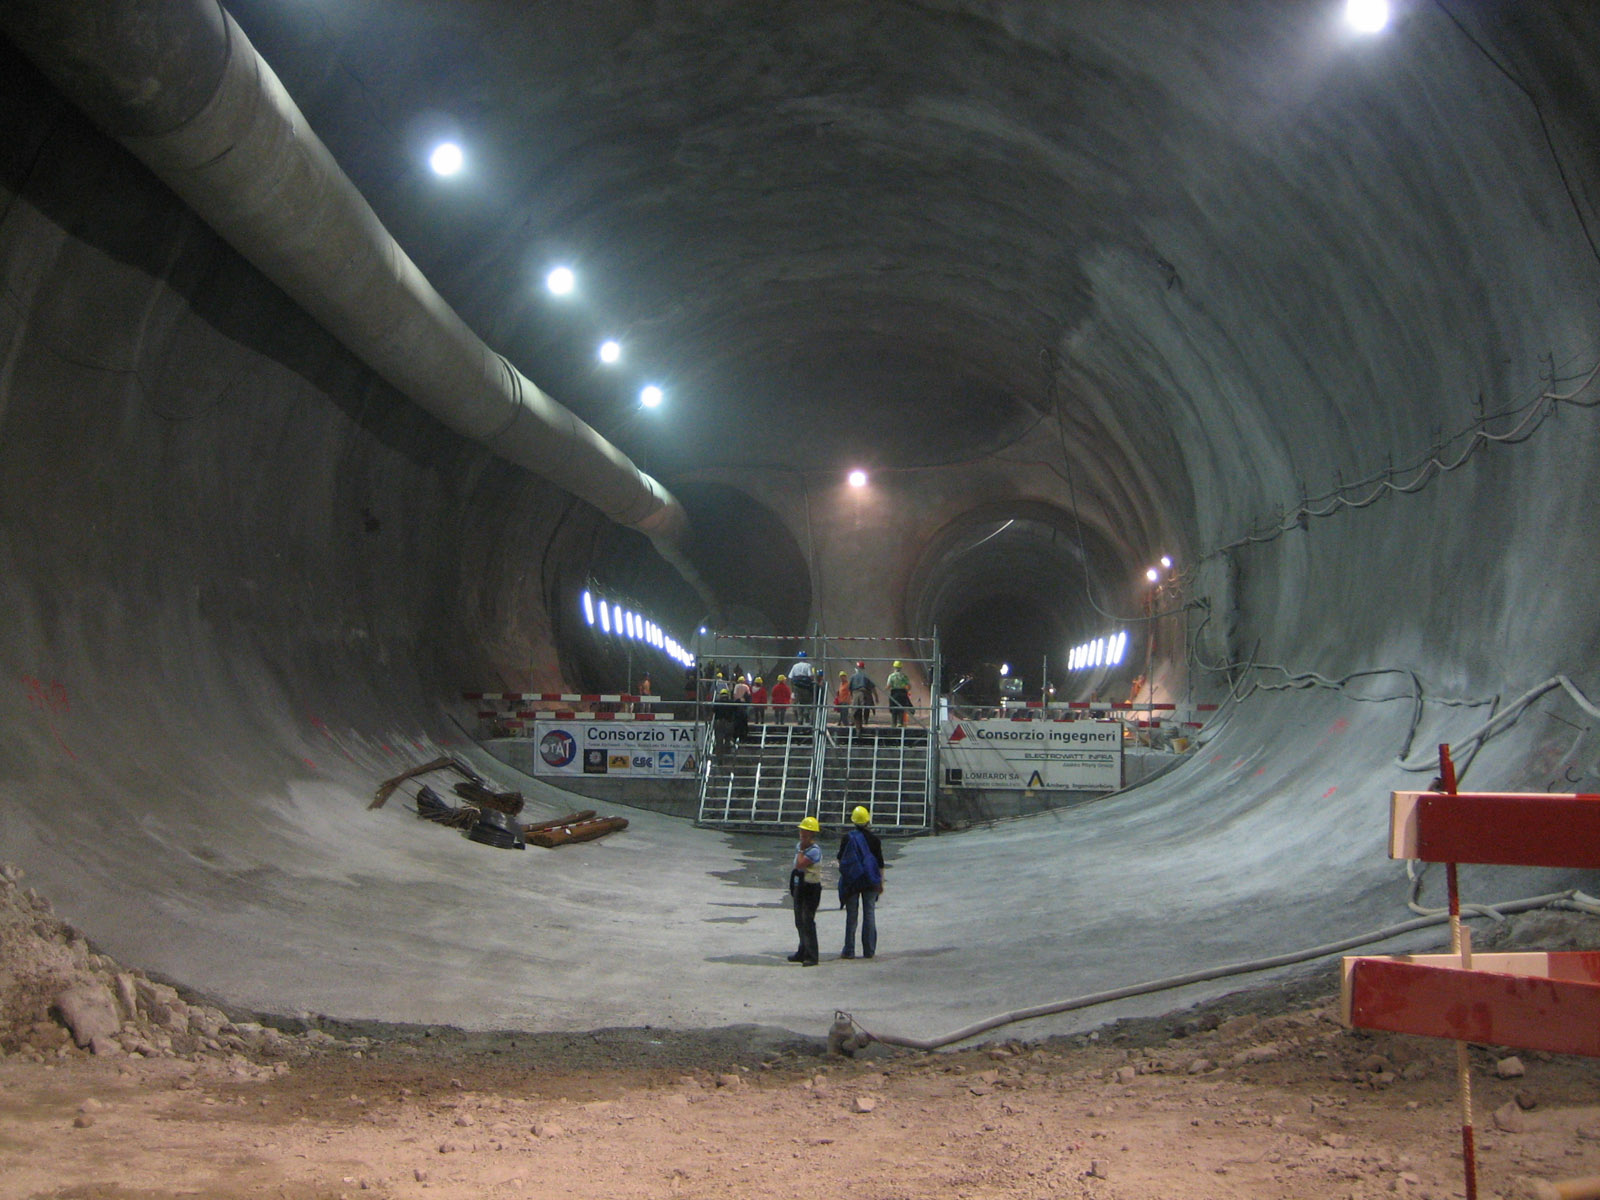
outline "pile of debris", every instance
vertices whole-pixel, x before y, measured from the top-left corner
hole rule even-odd
[[[526,804],[521,792],[497,790],[463,761],[453,756],[442,756],[381,782],[368,810],[382,807],[402,783],[436,772],[454,772],[465,777],[453,785],[455,794],[467,803],[454,807],[429,785],[421,785],[415,797],[418,818],[463,831],[468,839],[497,848],[524,849],[529,841],[546,849],[572,842],[589,841],[627,828],[628,820],[617,817],[597,817],[594,810],[586,810],[539,822],[525,824],[516,820]]]
[[[94,951],[81,933],[55,916],[50,902],[31,887],[23,888],[24,871],[15,865],[0,865],[0,1056],[13,1055],[36,1062],[85,1054],[211,1061],[243,1077],[285,1072],[288,1060],[337,1046],[359,1048],[366,1038],[346,1044],[315,1028],[295,1035],[254,1022],[235,1022],[215,1007],[181,996],[179,991]]]

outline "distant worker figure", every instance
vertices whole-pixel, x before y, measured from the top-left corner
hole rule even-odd
[[[754,680],[750,698],[752,723],[763,726],[767,720],[767,711],[768,691],[761,676],[757,676]]]
[[[785,675],[780,674],[770,693],[773,719],[776,724],[783,725],[787,723],[789,707],[793,699],[793,694]]]
[[[817,682],[813,665],[807,658],[806,651],[800,650],[797,655],[797,660],[788,673],[793,692],[797,723],[803,726],[810,724],[817,695]]]
[[[711,704],[713,716],[713,759],[719,763],[723,762],[732,746],[735,720],[734,706],[731,690],[720,671],[711,683]]]
[[[851,813],[852,829],[846,832],[838,850],[839,876],[838,890],[841,904],[846,910],[845,939],[841,959],[856,958],[855,951],[858,907],[860,912],[861,948],[863,958],[870,959],[876,954],[877,934],[875,915],[876,904],[883,891],[883,853],[880,839],[870,829],[870,812],[863,806],[856,806]]]
[[[889,695],[890,724],[904,728],[907,725],[912,707],[909,695],[910,679],[903,671],[901,662],[897,660],[893,664],[892,670],[886,681]]]
[[[838,677],[839,681],[833,697],[833,707],[841,729],[849,725],[849,710],[852,697],[847,672],[840,671]]]
[[[733,738],[736,742],[744,742],[749,735],[751,689],[748,677],[738,673],[732,688],[732,694],[734,719]]]
[[[877,703],[877,686],[867,673],[863,661],[856,661],[855,672],[850,676],[849,685],[852,720],[857,731],[863,731],[870,713]]]
[[[641,698],[653,696],[652,682],[649,675],[645,674],[641,677],[636,695]],[[648,703],[636,703],[631,706],[630,711],[652,711]]]
[[[821,848],[815,840],[821,828],[815,817],[806,817],[798,824],[799,838],[790,874],[789,889],[794,902],[794,919],[799,939],[799,949],[787,959],[808,966],[817,965],[819,956],[816,916],[821,896]]]

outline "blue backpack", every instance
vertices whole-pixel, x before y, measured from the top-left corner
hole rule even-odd
[[[867,891],[875,891],[881,886],[882,878],[880,867],[863,834],[858,830],[852,829],[845,836],[839,855],[839,877],[838,890],[841,903],[850,895]]]

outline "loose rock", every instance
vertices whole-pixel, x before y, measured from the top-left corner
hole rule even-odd
[[[82,984],[63,991],[56,997],[53,1007],[71,1032],[76,1045],[86,1048],[98,1037],[109,1039],[120,1031],[121,1023],[112,994],[104,986],[96,984]]]

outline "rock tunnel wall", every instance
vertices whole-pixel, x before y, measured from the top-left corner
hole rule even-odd
[[[463,682],[558,688],[562,677],[543,608],[538,556],[567,498],[447,431],[383,385],[206,229],[138,165],[93,132],[8,55],[4,208],[0,212],[0,591],[5,631],[0,824],[9,853],[45,860],[40,874],[70,897],[95,871],[149,873],[135,888],[185,889],[171,861],[129,851],[143,840],[233,814],[201,840],[224,845],[308,778],[363,755],[370,770],[463,735],[451,718]]]

